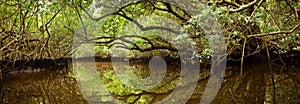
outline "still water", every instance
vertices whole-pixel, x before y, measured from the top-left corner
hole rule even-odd
[[[118,78],[113,70],[111,62],[96,62],[99,78],[103,82],[105,87],[99,88],[100,92],[102,90],[107,89],[109,93],[94,93],[82,94],[80,88],[89,89],[95,89],[95,85],[79,87],[77,83],[81,83],[74,76],[72,69],[69,71],[54,70],[56,71],[26,72],[14,73],[5,78],[2,82],[0,94],[0,103],[3,104],[83,104],[88,103],[87,99],[92,99],[96,102],[90,102],[91,103],[101,102],[106,103],[118,103],[121,101],[126,103],[145,104],[154,103],[163,100],[176,88],[179,83],[180,66],[175,64],[167,66],[167,73],[162,81],[154,88],[146,90],[134,89],[123,84]],[[245,67],[241,76],[238,65],[227,65],[226,73],[221,88],[212,103],[217,104],[223,103],[227,104],[238,103],[240,104],[251,103],[259,104],[266,103],[300,104],[300,68],[292,66],[290,67],[285,67],[272,64],[273,65],[265,64],[247,64]],[[200,78],[197,82],[197,86],[194,90],[193,94],[187,102],[189,104],[195,104],[199,103],[209,78],[210,69],[201,69],[201,73],[199,73]],[[151,71],[149,69],[147,64],[130,64],[130,70],[134,72],[137,77],[141,78],[145,78],[150,75]],[[100,98],[90,98],[94,95],[100,96]],[[85,78],[90,76],[81,76]],[[183,92],[186,89],[181,88]],[[85,64],[89,64],[89,62],[85,62]]]

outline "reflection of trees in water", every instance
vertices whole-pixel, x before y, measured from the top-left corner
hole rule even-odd
[[[230,70],[230,66],[227,68],[222,87],[212,103],[226,103],[230,104],[235,103],[273,103],[274,99],[273,86],[271,74],[274,76],[275,92],[275,98],[277,103],[299,103],[300,95],[300,82],[299,71],[291,70],[285,68],[280,70],[280,67],[272,66],[272,73],[267,69],[269,69],[268,65],[255,65],[255,67],[246,65],[242,78],[240,75],[238,66],[233,66]],[[46,72],[30,73],[25,73],[12,77],[14,76],[7,77],[3,82],[0,94],[0,103],[75,103],[87,103],[79,90],[75,80],[69,72],[66,73],[61,71],[44,71]],[[154,88],[146,91],[134,89],[122,84],[117,78],[113,72],[111,64],[106,62],[104,63],[97,63],[98,68],[103,82],[104,82],[106,87],[114,97],[128,103],[154,103],[166,98],[177,86],[179,77],[179,66],[168,66],[167,75],[161,83]],[[198,84],[193,94],[187,103],[192,104],[199,103],[202,96],[209,77],[210,70],[201,70],[200,77],[198,81]],[[132,71],[139,77],[144,78],[148,76],[150,72],[147,65],[136,65],[134,64],[130,66]],[[98,99],[104,102],[111,103],[116,101],[114,101],[106,95]],[[184,92],[186,87],[178,85],[181,90]]]
[[[299,104],[300,100],[300,78],[299,74],[300,72],[298,67],[296,70],[291,68],[282,67],[281,69],[272,73],[272,74],[268,74],[267,86],[266,90],[266,102],[272,103],[285,104]],[[273,84],[271,79],[270,79],[273,74],[274,79],[274,81],[275,89],[274,89]],[[276,92],[274,94],[273,90],[274,91]],[[275,100],[274,98],[275,96]]]
[[[172,81],[174,81],[178,78],[176,77],[172,78],[172,76],[168,77],[170,78],[165,78],[165,80],[170,80],[170,82],[164,82],[159,86],[163,87],[168,86],[165,88],[157,88],[154,90],[149,91],[145,91],[141,90],[133,89],[125,85],[121,82],[113,71],[114,70],[101,70],[101,77],[103,82],[111,94],[116,98],[125,102],[130,103],[141,103],[145,102],[152,103],[155,101],[157,101],[156,98],[158,95],[161,96],[166,96],[171,92],[173,87],[175,86],[170,83]],[[144,78],[148,76],[150,72],[146,65],[131,65],[130,67],[131,71],[137,75],[137,77]],[[101,67],[103,66],[99,66],[97,67]]]
[[[240,74],[238,70],[238,67],[234,67],[233,69],[226,71],[231,73],[224,78],[224,81],[222,87],[219,92],[214,101],[214,103],[221,103],[225,102],[226,104],[239,103],[243,104],[246,103],[251,103],[259,104],[264,103],[265,97],[265,90],[266,86],[265,77],[265,70],[261,70],[259,71],[253,67],[248,67],[245,69],[253,68],[252,70],[248,70],[243,72],[243,76],[240,76]],[[258,67],[261,68],[263,67]]]
[[[113,71],[114,70],[100,70],[101,74],[100,75],[104,84],[109,91],[114,97],[127,103],[145,103],[150,104],[161,101],[161,100],[166,99],[166,97],[170,95],[175,88],[178,88],[180,92],[184,93],[185,92],[187,88],[189,88],[192,83],[192,82],[188,83],[183,86],[182,84],[178,83],[180,78],[180,67],[177,66],[179,65],[172,65],[167,67],[168,68],[167,73],[161,83],[160,83],[155,87],[151,89],[147,90],[142,90],[134,89],[125,85],[121,82]],[[136,76],[141,78],[145,78],[150,75],[151,72],[150,72],[147,64],[142,64],[144,65],[138,64],[140,65],[130,65],[130,69]],[[210,70],[203,70],[199,77],[201,77],[198,81],[198,83],[204,83],[203,85],[205,86],[206,83],[208,79],[209,71]],[[184,101],[184,96],[172,96],[179,100],[180,101]],[[205,87],[202,86],[197,86],[202,90],[197,90],[198,92],[203,93]],[[199,94],[194,94],[191,99],[199,99]],[[102,66],[98,65],[98,69],[100,67],[108,67],[106,66]],[[187,74],[185,75],[189,75],[191,74]],[[126,73],[126,71],[123,72]]]
[[[299,103],[300,95],[299,79],[300,77],[295,75],[299,75],[299,71],[293,70],[289,68],[281,68],[281,66],[276,66],[272,65],[272,68],[266,64],[262,65],[254,64],[254,66],[249,65],[245,67],[246,70],[242,77],[240,76],[238,71],[233,71],[239,68],[234,68],[231,70],[227,70],[227,74],[221,89],[220,90],[213,103],[226,103],[230,104],[235,103],[254,103],[258,104],[265,103],[279,103],[294,104]],[[272,81],[272,74],[274,77],[274,84]],[[273,84],[275,85],[275,90],[273,85]],[[268,70],[271,68],[273,70]],[[275,96],[274,94],[275,91]]]
[[[3,87],[1,88],[1,92],[0,96],[1,98],[0,103],[4,104],[5,103],[12,103],[16,104],[21,103],[42,103],[46,104],[51,103],[72,103],[85,102],[84,98],[83,98],[78,89],[78,87],[74,78],[68,76],[68,73],[63,73],[60,71],[46,71],[48,72],[30,73],[24,73],[20,75],[13,77],[12,76],[7,78],[3,81]]]

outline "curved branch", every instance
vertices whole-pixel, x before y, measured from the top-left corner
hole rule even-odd
[[[290,30],[288,31],[280,31],[276,32],[264,33],[260,34],[248,35],[247,38],[255,37],[259,37],[271,35],[285,34],[289,34],[294,32],[298,27],[299,29],[300,24],[300,23],[298,24]]]
[[[187,21],[187,19],[185,19],[185,18],[181,16],[173,10],[170,3],[163,2],[163,3],[167,8],[168,9],[163,9],[155,7],[154,8],[158,10],[165,11],[172,14],[178,18],[184,21]],[[185,12],[185,11],[184,10],[184,12]]]
[[[48,46],[49,41],[51,37],[51,35],[49,31],[48,26],[52,21],[53,19],[54,21],[54,19],[60,12],[63,8],[60,8],[52,17],[44,26],[45,26],[48,37],[47,41],[46,41],[45,45]]]
[[[225,0],[221,0],[221,1],[215,3],[218,5],[226,4],[229,5],[236,7],[240,7],[240,5],[234,2],[230,2]]]
[[[131,21],[138,26],[140,30],[145,31],[159,29],[168,31],[176,34],[180,34],[181,33],[177,31],[170,28],[159,26],[153,26],[145,27],[137,21],[130,17],[126,15],[123,11],[123,9],[124,9],[129,6],[138,4],[143,2],[144,1],[139,1],[137,2],[128,4],[120,8],[120,9],[113,13],[109,13],[97,18],[95,18],[82,7],[82,5],[80,5],[80,8],[87,14],[89,18],[95,21],[98,21],[102,19],[111,15],[118,15],[130,21]],[[152,2],[148,1],[153,7],[155,11],[156,10],[165,11],[172,14],[178,18],[184,21],[187,21],[187,19],[185,19],[185,18],[181,16],[177,13],[171,8],[171,4],[170,4],[163,2],[161,3],[165,3],[164,4],[167,8],[168,9],[164,9],[153,6],[155,5],[150,3]],[[183,9],[182,11],[186,13]]]
[[[152,46],[150,47],[154,47],[154,45],[150,40],[146,38],[141,36],[132,35],[129,35],[125,36],[116,38],[113,40],[111,41],[119,40],[124,41],[122,42],[128,43],[134,46],[134,49],[141,50],[142,50],[138,45],[124,38],[140,38],[145,40]],[[128,47],[126,48],[130,48],[123,43],[119,42],[116,42],[112,44],[107,47],[110,48],[115,45],[119,44],[123,44],[121,45]]]
[[[115,40],[119,40],[123,41],[127,43],[133,44],[135,43],[130,42],[126,39],[124,38],[140,38],[147,41],[149,45],[150,43],[151,47],[154,47],[154,45],[148,38],[140,36],[134,35],[128,35],[124,36],[115,38],[117,37],[96,37],[98,38],[88,40],[88,41],[92,41],[93,42],[92,43],[101,44],[99,45],[104,44],[108,44],[114,42]],[[102,42],[94,42],[93,41],[100,40],[101,39],[110,39],[110,40]],[[110,47],[114,45],[112,44],[110,45],[108,46]]]
[[[97,22],[102,19],[111,15],[113,15],[113,13],[109,13],[104,15],[103,16],[94,18],[88,11],[85,11],[87,10],[83,8],[82,4],[79,5],[80,9],[81,9],[86,13],[89,18]]]
[[[159,29],[164,30],[171,32],[175,34],[179,34],[181,33],[173,29],[161,26],[151,26],[145,27],[137,21],[132,18],[131,18],[124,14],[118,13],[114,13],[116,14],[123,17],[124,18],[130,21],[131,21],[138,26],[141,31],[146,31]]]
[[[127,47],[128,46],[121,42],[115,42],[113,43],[112,44],[108,46],[108,49],[112,48],[111,47],[119,44]],[[117,45],[116,47],[118,47]]]
[[[119,40],[124,41],[122,42],[128,43],[132,45],[139,50],[141,50],[139,46],[136,44],[128,40],[123,38],[119,38]]]
[[[147,38],[141,36],[135,35],[125,35],[127,36],[119,37],[117,39],[130,38],[140,38],[147,41],[151,46],[152,47],[154,47],[154,44]]]
[[[252,6],[258,3],[259,0],[255,0],[245,5],[239,6],[239,8],[231,10],[230,11],[231,13],[243,11],[244,10],[251,7]]]
[[[121,46],[117,46],[117,48],[121,48],[131,50],[137,50],[141,52],[145,52],[154,50],[165,49],[170,51],[177,52],[178,50],[174,48],[161,46],[156,47],[152,47],[143,49],[137,48],[130,48],[126,46],[127,47]]]

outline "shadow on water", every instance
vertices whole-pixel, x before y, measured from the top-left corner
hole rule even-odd
[[[255,64],[250,64],[246,65],[242,76],[240,76],[239,69],[239,65],[228,65],[226,71],[222,87],[215,98],[212,103],[218,104],[221,103],[229,104],[236,103],[259,103],[257,104],[266,103],[300,103],[300,67],[284,67],[266,64]],[[46,70],[48,71],[34,72],[24,72],[21,74],[14,73],[10,76],[3,79],[1,88],[0,103],[72,103],[87,103],[80,91],[76,81],[71,71],[53,70]],[[177,85],[179,80],[180,66],[175,64],[173,65],[168,65],[167,74],[161,83],[154,88],[146,91],[131,88],[123,84],[117,77],[112,69],[112,66],[110,62],[97,62],[96,65],[101,79],[113,97],[128,103],[152,103],[160,101],[170,94]],[[187,103],[194,104],[199,103],[209,77],[210,69],[203,70],[201,69],[200,77],[198,81],[198,84],[193,94]],[[130,69],[135,73],[137,77],[144,78],[150,75],[150,71],[147,64],[131,64]],[[114,102],[111,97],[102,96],[100,100],[103,102]],[[182,91],[184,91],[184,87],[182,87]]]

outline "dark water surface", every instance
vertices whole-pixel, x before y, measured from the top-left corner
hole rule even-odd
[[[246,65],[242,76],[240,74],[239,65],[228,65],[222,86],[212,103],[218,104],[221,103],[230,104],[237,103],[242,104],[251,103],[260,104],[267,103],[300,104],[300,68],[298,67],[290,66],[289,68],[281,66],[265,64],[252,64],[250,65]],[[56,70],[54,71],[30,72],[15,73],[3,79],[1,88],[0,103],[3,104],[9,103],[10,104],[78,104],[87,103],[86,97],[89,99],[93,96],[93,93],[83,95],[79,88],[90,89],[95,88],[95,86],[89,86],[79,87],[77,82],[73,72],[69,72]],[[161,83],[154,88],[145,91],[131,88],[122,84],[122,83],[116,76],[113,70],[110,62],[97,62],[97,67],[101,81],[104,83],[105,87],[109,92],[109,94],[104,94],[94,93],[94,95],[101,96],[101,98],[93,100],[98,102],[113,103],[118,103],[115,99],[121,100],[127,103],[145,104],[158,102],[162,100],[172,92],[174,88],[178,87],[179,83],[180,65],[168,65],[167,75],[166,75]],[[195,89],[193,94],[187,103],[194,104],[199,103],[209,77],[210,69],[201,69],[200,77],[196,88]],[[138,77],[145,78],[151,74],[147,64],[133,64],[130,68],[135,74]],[[90,77],[82,72],[76,72],[83,77]],[[180,89],[183,91],[186,89],[182,88]],[[90,64],[88,62],[84,64]]]

